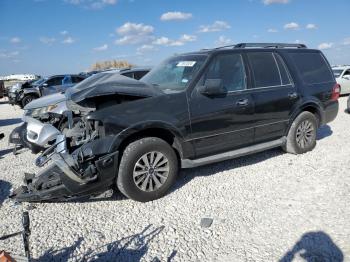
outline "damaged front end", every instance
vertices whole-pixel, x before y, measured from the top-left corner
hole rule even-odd
[[[113,143],[114,136],[100,136],[98,122],[91,123],[82,121],[86,126],[75,126],[65,134],[56,134],[56,141],[36,159],[35,164],[39,167],[45,167],[41,172],[36,175],[26,173],[24,180],[25,185],[15,189],[10,197],[17,201],[21,202],[25,201],[32,202],[54,200],[64,200],[76,197],[101,193],[105,191],[114,184],[115,176],[118,164],[118,151],[111,152],[110,148]]]
[[[102,193],[114,184],[118,161],[118,152],[109,153],[111,145],[114,139],[112,136],[94,140],[91,140],[78,148],[71,147],[74,151],[70,153],[69,146],[67,147],[68,138],[64,135],[58,135],[55,143],[36,159],[36,165],[40,167],[46,166],[41,172],[36,175],[26,173],[24,180],[25,185],[20,187],[13,191],[11,198],[19,202],[33,202],[55,200],[67,200],[72,198]]]
[[[31,202],[59,200],[65,200],[78,197],[96,195],[108,190],[114,185],[118,171],[118,150],[116,142],[119,133],[125,127],[111,124],[118,116],[114,114],[114,109],[121,105],[161,94],[154,88],[136,80],[111,74],[99,74],[83,81],[66,92],[67,102],[67,110],[63,114],[67,120],[66,128],[62,129],[56,128],[51,124],[32,119],[28,121],[27,136],[30,142],[41,146],[50,145],[37,159],[35,164],[40,167],[45,167],[38,175],[26,174],[24,180],[25,185],[16,189],[10,197],[19,202],[27,201]],[[100,117],[92,117],[94,113],[99,113]],[[79,116],[79,118],[72,117]]]

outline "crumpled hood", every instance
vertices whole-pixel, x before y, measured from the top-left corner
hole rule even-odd
[[[51,105],[54,105],[64,101],[68,99],[67,98],[64,94],[60,93],[56,93],[56,94],[49,95],[36,99],[29,103],[24,107],[24,110],[28,110],[33,109],[44,107]]]
[[[141,97],[150,97],[160,95],[163,93],[156,88],[152,86],[146,84],[138,80],[123,76],[118,73],[110,73],[106,72],[97,74],[88,78],[71,88],[66,91],[66,95],[68,99],[72,100],[73,102],[78,103],[86,99],[101,96],[105,96],[117,94],[138,96]]]

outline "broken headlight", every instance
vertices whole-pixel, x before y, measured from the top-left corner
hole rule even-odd
[[[41,116],[54,110],[58,105],[56,104],[54,105],[50,105],[46,107],[44,107],[32,109],[25,110],[25,116],[34,117],[32,118],[37,118]]]

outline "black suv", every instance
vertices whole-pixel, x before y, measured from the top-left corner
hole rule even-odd
[[[58,136],[54,145],[36,161],[40,167],[50,159],[54,162],[37,176],[26,176],[27,186],[14,191],[14,195],[19,201],[66,198],[97,193],[116,185],[125,196],[138,201],[149,201],[162,197],[175,181],[179,168],[190,168],[254,153],[276,147],[281,147],[287,152],[295,154],[305,153],[315,148],[317,128],[333,120],[338,114],[338,100],[340,88],[336,83],[328,62],[320,50],[311,50],[300,44],[241,44],[179,55],[167,59],[139,81],[110,75],[98,74],[75,86],[66,93],[69,99],[68,106],[72,112],[80,111],[83,116],[77,128]]]

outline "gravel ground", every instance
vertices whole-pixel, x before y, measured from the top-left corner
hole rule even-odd
[[[178,181],[169,194],[160,200],[147,203],[140,203],[129,200],[117,193],[111,197],[102,199],[67,203],[24,204],[16,205],[6,198],[11,187],[18,187],[21,183],[24,172],[36,172],[33,162],[35,156],[23,149],[17,156],[13,155],[6,139],[0,142],[0,236],[21,229],[21,211],[30,208],[31,224],[32,232],[30,242],[33,257],[39,261],[140,261],[290,261],[294,255],[295,261],[350,261],[350,186],[349,165],[350,161],[349,114],[345,113],[346,97],[341,97],[340,102],[340,112],[335,121],[319,130],[317,148],[308,154],[298,156],[285,154],[279,149],[272,150],[254,155],[203,167],[181,171]],[[0,99],[0,130],[7,135],[20,121],[22,110],[12,107]],[[0,248],[23,255],[21,238],[19,237],[0,242]]]

